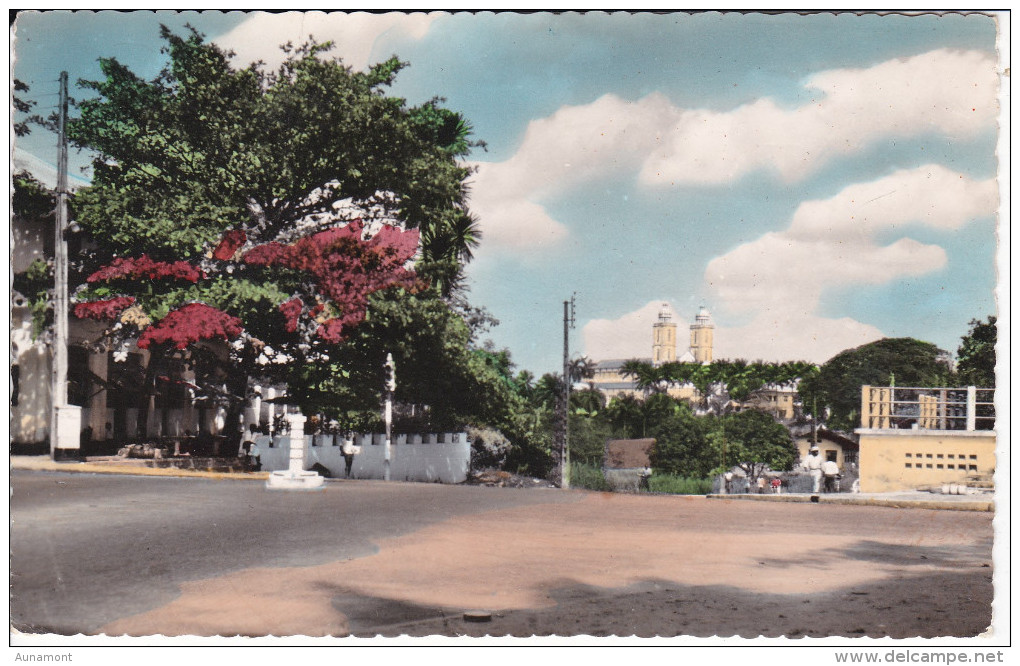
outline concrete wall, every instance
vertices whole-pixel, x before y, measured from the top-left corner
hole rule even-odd
[[[603,469],[604,477],[612,490],[618,492],[637,492],[640,490],[643,468],[635,469]]]
[[[390,480],[452,483],[461,483],[466,481],[470,466],[471,448],[466,433],[446,434],[440,435],[395,435],[391,447]],[[327,468],[333,478],[345,478],[345,460],[342,453],[342,437],[330,435],[307,435],[303,468],[307,470],[318,463]],[[384,435],[371,435],[360,435],[355,438],[355,444],[361,447],[361,452],[354,456],[351,479],[384,479]],[[286,436],[263,436],[257,439],[263,471],[279,471],[288,469],[290,437]]]
[[[880,429],[859,429],[860,441],[860,492],[887,492],[916,489],[921,486],[937,486],[947,483],[963,483],[969,476],[994,474],[996,459],[995,453],[996,435],[990,431],[939,431]]]

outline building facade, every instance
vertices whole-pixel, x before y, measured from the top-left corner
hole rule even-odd
[[[638,387],[634,378],[622,372],[624,364],[632,360],[656,366],[671,362],[694,363],[709,363],[713,355],[713,324],[708,310],[702,306],[690,331],[691,346],[678,355],[678,325],[674,323],[672,311],[667,303],[663,303],[652,327],[651,356],[634,359],[614,359],[598,360],[590,383],[604,394],[608,400],[625,395],[643,399],[645,393]],[[693,385],[669,386],[666,393],[674,398],[691,400],[696,398],[697,393]]]

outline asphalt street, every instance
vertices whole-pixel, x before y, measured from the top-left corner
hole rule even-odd
[[[258,479],[165,477],[14,469],[11,478],[11,627],[25,633],[200,636],[551,635],[898,637],[975,636],[989,628],[993,595],[992,512],[827,503],[763,501],[370,481],[336,481],[315,492],[271,491]],[[461,616],[474,608],[493,612],[491,622],[474,625]]]
[[[94,633],[110,621],[159,607],[177,596],[182,582],[218,576],[251,567],[297,567],[362,557],[376,553],[375,540],[407,533],[456,516],[539,503],[575,502],[578,496],[547,490],[492,492],[489,488],[364,481],[333,483],[316,492],[268,491],[262,481],[190,479],[16,471],[11,475],[11,624],[18,630],[33,633]]]

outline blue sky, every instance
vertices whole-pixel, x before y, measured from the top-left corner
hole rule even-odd
[[[502,323],[489,334],[497,346],[509,348],[517,365],[537,373],[555,370],[562,361],[562,301],[577,293],[577,326],[571,337],[573,352],[599,358],[650,356],[652,322],[662,302],[668,302],[682,326],[705,304],[714,315],[717,358],[803,359],[821,362],[844,349],[887,336],[916,336],[954,352],[971,319],[995,314],[998,74],[995,19],[983,15],[915,16],[684,14],[389,14],[49,13],[19,16],[14,39],[15,74],[40,94],[52,88],[61,69],[72,79],[98,77],[97,57],[113,55],[142,75],[153,76],[162,64],[157,24],[178,28],[189,21],[218,43],[237,51],[239,64],[278,57],[274,45],[311,35],[337,41],[335,53],[357,69],[395,54],[410,63],[392,90],[415,104],[438,94],[468,118],[489,150],[473,153],[472,207],[486,236],[469,271],[472,303],[487,307]],[[38,132],[17,145],[16,162],[45,171],[55,152],[52,138]],[[56,103],[52,95],[39,97],[41,105]]]

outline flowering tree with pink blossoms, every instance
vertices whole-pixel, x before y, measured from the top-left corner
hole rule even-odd
[[[314,411],[327,403],[337,411],[338,380],[364,393],[382,371],[383,343],[397,347],[397,332],[419,329],[466,344],[471,340],[453,303],[461,285],[462,271],[479,239],[476,222],[467,209],[465,182],[471,170],[459,161],[473,146],[468,123],[434,99],[414,108],[383,92],[404,65],[395,58],[358,73],[328,55],[329,43],[284,48],[288,58],[274,71],[259,63],[239,68],[225,52],[195,32],[182,37],[163,29],[168,66],[153,80],[144,80],[113,59],[100,60],[105,80],[78,82],[92,94],[76,105],[80,115],[69,124],[68,137],[79,147],[93,151],[92,184],[74,196],[74,216],[97,248],[83,260],[89,267],[73,298],[75,316],[107,322],[106,335],[114,346],[134,342],[151,354],[149,379],[162,372],[161,359],[187,364],[209,395],[239,410],[253,377],[265,382],[287,382],[294,402]],[[379,344],[356,334],[367,319]],[[442,321],[440,326],[413,320],[421,315]],[[400,360],[411,364],[413,350],[407,349]],[[396,322],[381,332],[382,321]]]

